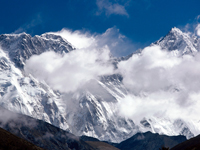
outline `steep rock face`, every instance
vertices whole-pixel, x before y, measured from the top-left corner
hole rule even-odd
[[[163,38],[156,42],[154,43],[161,46],[162,48],[167,50],[172,51],[176,50],[181,51],[181,54],[188,54],[195,55],[199,50],[200,41],[194,34],[192,37],[187,33],[182,32],[181,30],[175,27],[173,28],[172,28],[170,32]]]
[[[137,126],[133,122],[131,119],[125,118],[120,116],[117,111],[118,109],[118,103],[125,94],[126,90],[121,83],[120,75],[114,75],[112,76],[102,77],[101,81],[91,81],[89,88],[86,88],[82,91],[76,92],[71,95],[63,94],[62,100],[63,99],[68,101],[66,105],[66,120],[69,125],[72,132],[76,135],[85,135],[95,137],[101,140],[112,141],[120,141],[127,138],[131,135],[136,133],[139,131]]]
[[[0,35],[0,43],[2,50],[0,52],[0,105],[10,110],[31,116],[35,118],[43,120],[65,130],[71,131],[74,135],[86,135],[113,142],[120,142],[130,137],[140,131],[141,132],[151,131],[155,133],[171,135],[184,135],[190,138],[200,132],[200,130],[197,123],[190,123],[179,120],[170,120],[170,118],[160,118],[156,117],[142,118],[139,124],[135,124],[131,118],[122,117],[118,112],[118,105],[128,93],[127,89],[123,86],[123,78],[121,75],[117,74],[101,77],[100,80],[94,80],[89,83],[89,85],[80,91],[73,93],[62,93],[58,91],[55,91],[44,82],[40,82],[31,75],[27,76],[23,75],[23,67],[26,59],[28,59],[33,55],[38,55],[46,51],[54,51],[61,54],[66,53],[75,49],[65,40],[59,36],[47,33],[40,36],[36,36],[32,37],[28,34],[22,33],[23,34]],[[163,38],[155,43],[159,45],[164,49],[172,51],[180,51],[181,55],[188,54],[194,55],[199,49],[198,49],[200,41],[197,37],[193,36],[192,37],[176,28],[174,28]],[[129,56],[113,60],[115,67],[119,61],[123,61],[128,59],[132,56],[141,52],[141,50]],[[195,130],[191,129],[195,126]]]
[[[11,59],[15,64],[17,67],[22,68],[23,68],[25,61],[25,60],[29,59],[32,55],[38,55],[46,51],[52,51],[50,50],[60,53],[66,53],[70,51],[75,49],[71,44],[61,37],[56,35],[50,34],[44,34],[40,36],[37,36],[31,37],[31,35],[24,33],[20,33],[22,34],[4,34],[0,35],[0,44],[2,49],[6,51]]]
[[[68,129],[68,126],[64,117],[58,107],[55,100],[59,99],[59,96],[55,94],[53,90],[45,83],[38,82],[34,77],[30,76],[24,76],[20,70],[20,69],[16,68],[15,66],[6,55],[4,51],[0,50],[0,61],[2,62],[0,72],[0,105],[10,110],[20,113],[35,117],[35,118],[44,120],[45,121],[51,123],[64,129]]]

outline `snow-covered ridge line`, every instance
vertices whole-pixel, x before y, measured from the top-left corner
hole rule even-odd
[[[167,49],[171,51],[176,50],[181,51],[182,55],[185,54],[190,54],[194,55],[199,51],[200,47],[200,39],[198,37],[193,34],[192,36],[187,33],[182,32],[181,30],[175,27],[170,30],[170,31],[167,35],[156,42],[154,43],[160,46],[164,49]]]
[[[32,55],[38,55],[44,52],[49,51],[54,51],[58,53],[67,53],[70,51],[74,50],[74,47],[70,46],[72,45],[60,36],[51,34],[43,34],[45,35],[31,37],[31,35],[24,33],[20,33],[22,34],[4,34],[0,35],[0,45],[3,50],[7,52],[10,58],[15,64],[18,67],[22,69],[25,63],[25,60],[29,59]]]
[[[39,81],[31,75],[25,76],[22,72],[25,61],[33,55],[39,55],[47,51],[53,51],[57,53],[66,53],[75,49],[73,46],[60,36],[46,33],[39,36],[32,37],[24,32],[20,34],[8,34],[0,35],[0,46],[2,49],[0,55],[0,105],[12,111],[28,115],[45,121],[63,129],[71,132],[76,135],[86,135],[95,137],[101,140],[116,142],[119,142],[128,138],[138,132],[150,131],[169,135],[185,135],[189,138],[199,133],[198,123],[188,123],[181,120],[172,120],[169,118],[161,118],[153,116],[149,118],[141,118],[141,121],[137,125],[134,121],[133,118],[123,117],[116,111],[119,104],[128,93],[128,91],[123,84],[123,77],[116,74],[108,76],[104,76],[99,80],[94,80],[89,88],[73,93],[67,93],[55,91],[48,85],[44,82]],[[200,40],[197,38],[191,37],[177,28],[173,28],[165,37],[155,43],[163,48],[172,51],[180,51],[181,55],[188,54],[194,55],[200,49]],[[141,52],[140,50],[138,53],[133,53],[132,55],[114,60],[115,65],[120,61],[124,61]],[[94,87],[97,87],[98,91]]]

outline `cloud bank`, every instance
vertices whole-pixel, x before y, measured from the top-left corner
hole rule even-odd
[[[52,51],[44,53],[40,55],[36,55],[31,57],[26,63],[25,68],[25,72],[30,73],[42,81],[43,80],[49,84],[53,88],[62,92],[73,92],[77,90],[83,86],[88,82],[93,79],[98,79],[99,76],[104,75],[111,74],[113,71],[113,67],[110,63],[109,60],[110,56],[110,52],[107,47],[105,47],[99,50],[95,49],[92,50],[82,49],[81,49],[69,52],[63,56]]]
[[[21,115],[14,112],[8,110],[0,106],[0,127],[4,128],[5,127],[7,126],[12,128],[13,129],[17,127],[27,126],[28,127],[33,128],[37,126],[37,122],[36,119],[33,119],[24,115]]]
[[[119,111],[121,115],[133,118],[135,120],[139,120],[144,117],[153,116],[167,116],[174,119],[178,118],[189,119],[198,119],[200,112],[200,103],[199,99],[200,95],[200,53],[198,53],[194,56],[188,55],[182,55],[177,51],[169,51],[161,49],[160,47],[155,45],[147,47],[139,54],[135,54],[127,60],[118,63],[117,69],[114,69],[111,63],[110,56],[113,51],[118,48],[121,49],[126,46],[124,42],[125,37],[119,33],[119,30],[115,28],[111,28],[102,34],[91,34],[78,31],[73,32],[65,29],[56,33],[64,37],[69,41],[72,39],[72,42],[75,46],[79,40],[83,39],[84,43],[78,43],[81,48],[68,53],[63,56],[57,54],[53,52],[47,52],[40,55],[31,57],[26,63],[25,67],[25,71],[32,74],[37,78],[46,82],[52,87],[63,92],[74,92],[83,88],[92,89],[96,91],[100,91],[99,86],[94,86],[91,81],[99,79],[99,76],[117,73],[121,74],[123,77],[123,83],[129,94],[124,97],[119,104]],[[73,38],[69,39],[71,35]]]
[[[194,56],[186,55],[182,56],[178,55],[174,51],[170,52],[166,50],[161,50],[160,46],[151,46],[144,49],[141,54],[133,55],[129,60],[125,61],[119,63],[118,67],[119,71],[123,76],[123,82],[130,94],[122,100],[119,105],[121,113],[126,116],[133,117],[135,120],[154,115],[152,116],[160,116],[165,115],[171,118],[196,119],[198,119],[200,114],[199,108],[200,106],[199,95],[200,97],[200,77],[200,55],[199,53],[193,57]]]
[[[44,80],[46,82],[55,89],[59,90],[63,92],[73,92],[82,87],[91,80],[96,80],[100,76],[114,73],[113,66],[111,63],[110,56],[116,56],[126,52],[130,49],[133,49],[134,45],[123,35],[118,31],[120,30],[115,27],[107,29],[103,34],[91,34],[88,32],[78,31],[72,31],[67,29],[63,29],[57,32],[51,32],[51,34],[55,34],[61,36],[72,44],[77,49],[62,56],[53,52],[47,52],[42,54],[38,56],[33,56],[26,62],[25,69],[26,73],[30,73],[40,80]],[[90,89],[92,88],[86,86]]]

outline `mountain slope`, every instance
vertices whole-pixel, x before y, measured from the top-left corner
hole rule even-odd
[[[27,141],[16,136],[1,128],[0,129],[0,150],[43,150],[42,148],[38,147]]]
[[[38,119],[41,119],[56,126],[69,131],[77,135],[85,135],[97,137],[103,140],[121,141],[122,140],[137,132],[138,131],[131,119],[126,119],[117,115],[115,111],[117,106],[118,101],[126,92],[126,90],[121,83],[121,76],[115,75],[104,77],[99,81],[93,81],[89,87],[97,87],[98,91],[93,88],[85,89],[76,93],[69,94],[67,93],[61,93],[53,90],[44,82],[40,82],[31,75],[28,76],[24,75],[22,66],[16,64],[23,64],[25,60],[35,53],[39,54],[52,49],[47,47],[52,41],[47,42],[42,46],[48,49],[39,49],[42,51],[35,51],[38,46],[31,49],[31,42],[26,43],[26,48],[20,49],[25,43],[20,41],[27,41],[27,38],[32,40],[31,35],[21,34],[19,35],[2,35],[0,43],[3,50],[1,51],[2,69],[0,73],[1,79],[1,86],[2,92],[0,100],[0,105],[10,110],[31,116]],[[61,39],[55,36],[53,40],[59,45]],[[24,59],[17,60],[13,57],[12,52],[16,52],[15,55]],[[20,55],[26,52],[31,52],[26,55]],[[44,35],[43,35],[37,39],[42,39]],[[66,102],[68,103],[71,105],[66,105]],[[49,34],[45,34],[46,37]],[[56,47],[57,52],[62,53],[58,51]]]
[[[0,86],[0,105],[10,110],[20,113],[35,117],[35,118],[44,120],[45,121],[54,124],[63,128],[64,129],[68,129],[68,126],[65,119],[61,113],[61,110],[58,109],[58,107],[55,102],[59,97],[59,96],[55,94],[53,90],[44,82],[44,83],[39,82],[39,81],[30,75],[28,76],[23,75],[23,72],[19,69],[15,67],[15,65],[6,54],[4,51],[0,50]]]
[[[7,52],[10,58],[15,64],[16,66],[20,68],[20,69],[24,67],[25,61],[25,60],[29,59],[32,55],[38,55],[46,51],[54,51],[60,53],[66,53],[75,49],[70,43],[61,37],[57,35],[49,34],[44,34],[40,36],[37,36],[31,37],[31,35],[24,33],[20,33],[22,34],[4,34],[0,35],[0,44],[2,49]]]
[[[47,51],[54,51],[62,55],[75,49],[71,44],[61,37],[56,35],[46,33],[40,36],[32,37],[25,33],[21,34],[8,34],[0,35],[0,45],[2,50],[0,50],[0,95],[0,105],[8,109],[19,113],[28,115],[47,122],[65,130],[70,131],[77,136],[86,135],[98,138],[101,140],[116,142],[120,142],[130,137],[138,132],[143,132],[150,131],[154,133],[173,135],[184,135],[190,138],[200,133],[198,122],[186,122],[182,120],[172,120],[169,118],[161,118],[153,116],[148,118],[141,118],[140,122],[136,124],[132,118],[124,117],[119,114],[118,109],[119,103],[124,101],[122,99],[130,93],[123,84],[123,75],[115,74],[108,76],[103,76],[98,80],[93,80],[89,82],[87,86],[83,89],[73,93],[66,93],[53,90],[52,88],[44,82],[40,82],[31,75],[25,75],[23,68],[25,61],[33,55],[38,55]],[[163,48],[173,52],[176,54],[181,56],[187,54],[194,55],[199,50],[200,40],[196,37],[185,33],[174,27],[165,37],[155,43]],[[117,59],[113,62],[115,66],[120,61],[125,61],[134,55],[138,55],[143,51],[141,50],[129,56]]]
[[[200,150],[200,135],[197,136],[188,140],[177,145],[170,149],[171,150]]]
[[[118,148],[122,150],[144,150],[142,149],[149,150],[157,150],[163,146],[171,148],[172,147],[184,141],[186,141],[186,137],[182,136],[168,136],[164,135],[154,134],[150,132],[145,132],[147,133],[138,133],[130,138],[122,142],[116,146]]]
[[[94,150],[94,148],[74,135],[70,133],[52,125],[40,120],[35,119],[30,117],[12,112],[0,107],[0,114],[1,112],[0,121],[0,126],[4,129],[15,135],[28,141],[34,144],[47,150],[68,150],[72,149],[79,150]]]
[[[87,141],[85,142],[92,146],[98,150],[119,150],[119,149],[108,144],[104,142],[96,141]]]
[[[163,38],[156,42],[154,43],[160,46],[164,49],[166,49],[170,51],[178,50],[182,55],[187,54],[195,55],[199,50],[200,42],[200,41],[196,36],[192,36],[192,37],[187,33],[182,32],[181,30],[175,27],[173,28],[172,28],[170,32]]]

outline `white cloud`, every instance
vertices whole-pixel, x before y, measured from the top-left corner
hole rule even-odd
[[[99,86],[94,84],[94,80],[99,79],[99,76],[118,72],[123,75],[123,82],[129,93],[121,102],[119,105],[120,113],[126,116],[132,117],[137,120],[148,116],[155,115],[159,116],[166,115],[172,118],[198,119],[200,112],[199,110],[200,106],[199,95],[200,97],[200,55],[199,53],[194,56],[187,55],[181,56],[176,53],[163,50],[158,46],[151,46],[146,48],[139,54],[135,54],[129,59],[118,64],[118,69],[115,71],[110,63],[110,51],[120,53],[121,49],[125,48],[130,44],[126,44],[126,37],[120,34],[118,29],[114,28],[109,28],[104,34],[91,34],[78,31],[73,32],[66,29],[56,33],[64,37],[69,41],[71,40],[74,46],[80,45],[79,49],[66,54],[63,56],[50,52],[44,53],[38,56],[33,56],[26,62],[25,71],[32,74],[41,80],[45,80],[50,86],[62,92],[74,92],[74,91],[87,88],[97,94],[101,93],[102,95],[105,93],[99,90]],[[83,38],[84,43],[77,42]],[[110,99],[109,95],[104,95],[108,99]]]
[[[130,59],[126,61],[120,62],[118,66],[118,70],[123,76],[123,82],[125,86],[129,91],[130,95],[127,96],[119,105],[122,114],[126,116],[132,116],[134,119],[141,118],[153,115],[166,115],[172,118],[194,119],[198,119],[200,114],[199,108],[200,106],[199,98],[200,92],[200,77],[200,55],[199,53],[193,57],[188,55],[180,56],[176,55],[172,52],[161,50],[160,46],[152,46],[144,49],[141,54],[133,55]]]
[[[87,87],[88,89],[92,89],[84,84],[90,81],[97,79],[101,75],[113,73],[113,67],[110,63],[110,55],[120,55],[126,52],[134,46],[131,43],[124,35],[120,34],[119,29],[114,27],[107,29],[103,34],[91,34],[87,32],[78,31],[71,31],[67,29],[63,29],[58,32],[50,32],[54,34],[60,35],[68,41],[77,48],[76,50],[66,54],[63,56],[50,52],[44,53],[38,56],[33,56],[26,62],[25,69],[26,73],[30,73],[41,80],[43,80],[55,89],[57,89],[63,92],[69,92],[77,90],[82,87]]]
[[[79,30],[73,31],[72,31],[68,29],[62,29],[61,31],[55,32],[51,32],[54,34],[60,35],[68,41],[75,47],[79,49],[83,48],[92,49],[99,49],[107,45],[113,55],[115,56],[128,55],[131,48],[131,50],[135,49],[135,45],[127,38],[124,35],[120,34],[120,30],[115,27],[111,28],[108,28],[104,33],[100,34],[94,33],[95,34],[91,34],[88,32],[84,32]]]
[[[67,29],[62,29],[61,31],[55,32],[53,33],[56,34],[60,35],[64,38],[74,46],[79,49],[84,48],[90,47],[91,45],[95,44],[96,40],[95,39],[95,35],[91,35],[90,33],[86,32],[84,33],[78,30],[74,31],[71,31]]]
[[[28,22],[21,26],[16,30],[15,29],[14,33],[19,34],[17,33],[27,32],[27,30],[28,30],[35,27],[36,26],[44,22],[43,21],[41,14],[35,14],[37,15],[33,17],[35,18],[33,19],[29,22]]]
[[[196,32],[199,37],[200,35],[200,24],[198,24],[196,28]]]
[[[197,22],[200,18],[200,15],[199,14],[196,18]]]
[[[36,119],[27,118],[29,119],[26,118],[28,117],[15,113],[16,112],[12,112],[2,107],[0,107],[0,127],[2,127],[6,125],[8,125],[10,127],[17,127],[15,126],[19,127],[23,125],[27,126],[31,128],[35,127],[37,126],[37,122]]]
[[[128,117],[133,119],[135,123],[139,123],[143,118],[148,118],[153,116],[158,118],[162,117],[166,117],[172,119],[182,119],[186,121],[197,120],[199,120],[199,116],[200,114],[199,110],[200,104],[198,100],[198,98],[200,95],[199,93],[190,93],[190,97],[188,97],[188,100],[194,102],[184,107],[177,103],[176,102],[176,96],[178,96],[178,93],[175,93],[163,91],[156,91],[158,92],[150,93],[147,95],[140,96],[132,95],[131,94],[125,97],[119,104],[119,111],[121,115]],[[184,95],[185,97],[184,93],[180,93]]]
[[[128,17],[129,15],[126,10],[125,8],[126,7],[117,3],[112,4],[114,3],[112,3],[108,0],[97,0],[96,3],[98,7],[99,10],[98,13],[105,12],[108,16],[112,14],[121,15],[127,16]]]
[[[112,55],[117,56],[127,55],[130,54],[130,50],[133,51],[134,51],[135,47],[135,45],[126,37],[120,33],[119,29],[118,29],[115,27],[107,29],[103,34],[100,34],[96,36],[97,46],[100,47],[107,45],[109,48],[112,54]]]
[[[199,20],[200,19],[200,15],[199,14],[196,18],[195,16],[194,22],[190,23],[187,23],[187,24],[183,26],[179,26],[180,29],[185,32],[192,36],[195,35],[196,35],[200,36],[200,29],[199,31],[200,27]]]
[[[90,50],[86,49],[81,49],[69,52],[63,56],[60,55],[53,52],[47,52],[40,55],[34,56],[33,56],[26,62],[25,69],[26,73],[30,73],[34,76],[38,78],[39,80],[43,80],[48,83],[51,87],[62,92],[72,92],[77,90],[84,86],[87,82],[92,81],[90,80],[98,79],[99,76],[109,74],[113,72],[113,67],[109,62],[110,53],[108,48],[106,47],[105,47],[100,50],[94,49]]]

